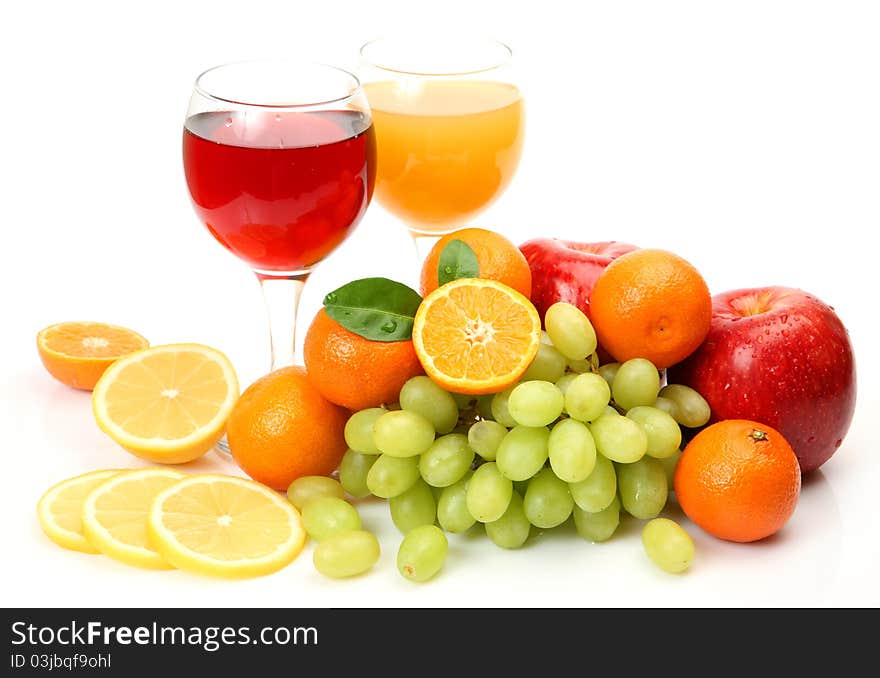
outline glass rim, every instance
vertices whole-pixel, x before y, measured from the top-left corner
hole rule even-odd
[[[291,59],[250,59],[226,62],[211,67],[201,72],[196,78],[193,85],[193,91],[206,98],[213,101],[240,106],[273,109],[299,109],[346,103],[359,95],[362,91],[362,84],[357,75],[343,68],[326,63]],[[203,77],[214,72],[227,67],[262,63],[262,64],[288,64],[300,67],[317,67],[331,70],[348,77],[353,84],[348,93],[342,96],[305,103],[267,104],[243,101],[211,93],[201,83]]]
[[[457,70],[439,69],[432,70],[424,69],[408,69],[384,65],[368,57],[366,52],[378,43],[393,42],[400,38],[390,37],[379,37],[368,41],[359,48],[359,57],[371,66],[384,71],[405,75],[439,77],[451,77],[472,75],[489,72],[500,68],[510,63],[513,56],[513,51],[507,43],[493,38],[478,38],[480,42],[501,48],[504,56],[492,65],[478,68]]]

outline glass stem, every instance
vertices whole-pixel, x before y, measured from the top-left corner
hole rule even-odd
[[[256,274],[261,286],[269,323],[271,350],[271,371],[296,364],[295,363],[296,319],[301,293],[309,276],[309,271],[289,276],[272,276],[259,273]]]

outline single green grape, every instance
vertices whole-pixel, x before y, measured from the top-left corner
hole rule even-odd
[[[653,405],[653,407],[665,412],[671,416],[677,421],[678,417],[678,409],[676,403],[672,400],[663,396],[658,396]]]
[[[397,528],[404,534],[416,527],[423,525],[433,525],[436,517],[436,504],[431,488],[423,480],[418,479],[409,489],[398,495],[389,499],[389,506],[392,520]]]
[[[376,446],[382,454],[397,457],[413,457],[421,454],[428,449],[435,439],[435,432],[433,424],[427,419],[421,415],[407,410],[388,411],[375,421],[373,438]]]
[[[581,510],[592,513],[598,512],[608,507],[617,496],[617,478],[613,463],[602,455],[597,453],[593,470],[584,480],[576,483],[570,483],[569,487],[573,500]]]
[[[493,543],[503,548],[510,549],[517,549],[524,545],[530,533],[531,525],[524,512],[523,501],[518,492],[513,492],[508,508],[498,520],[486,523],[485,528],[487,534]]]
[[[524,382],[515,387],[508,398],[508,410],[512,418],[520,425],[536,427],[548,425],[557,419],[562,413],[565,401],[563,394],[557,386],[550,382],[539,380],[533,380]]]
[[[540,343],[537,354],[533,361],[522,376],[521,381],[539,380],[553,382],[557,381],[566,371],[567,364],[566,359],[554,346],[544,343]]]
[[[610,387],[621,365],[619,362],[614,362],[610,363],[607,363],[599,367],[598,374],[607,382]]]
[[[401,389],[399,398],[401,409],[419,414],[432,424],[437,434],[449,433],[456,426],[459,416],[459,407],[453,395],[443,389],[426,376],[417,376],[409,379]]]
[[[507,433],[499,445],[496,456],[496,462],[501,473],[511,480],[527,480],[536,474],[544,465],[548,458],[549,452],[548,446],[550,431],[545,427],[536,427],[516,426]]]
[[[610,504],[605,508],[596,512],[586,512],[576,505],[573,510],[575,527],[579,535],[588,541],[601,542],[608,540],[614,533],[619,525],[620,500],[615,496]]]
[[[509,505],[513,491],[511,480],[502,475],[495,462],[486,462],[476,469],[467,486],[466,502],[468,510],[475,519],[481,522],[491,522],[499,519],[503,514]]]
[[[636,422],[613,412],[607,412],[591,423],[590,427],[598,452],[614,462],[629,463],[637,461],[646,454],[648,442],[646,433]]]
[[[642,532],[642,540],[645,551],[651,560],[661,569],[668,573],[677,574],[686,571],[693,560],[695,552],[694,542],[688,533],[674,521],[664,518],[655,518],[646,524]]]
[[[597,349],[596,334],[592,325],[586,315],[574,305],[564,302],[556,302],[548,308],[545,315],[545,325],[549,336],[554,346],[569,360],[583,360]]]
[[[379,497],[389,499],[404,492],[412,486],[419,479],[418,457],[407,457],[403,458],[382,454],[377,459],[368,472],[366,479],[366,483],[372,494]]]
[[[572,418],[584,422],[593,421],[602,415],[611,398],[611,390],[606,381],[601,376],[594,373],[585,373],[576,376],[569,385],[565,393],[565,410]]]
[[[463,477],[469,469],[474,458],[474,452],[468,444],[468,439],[464,434],[453,433],[439,437],[421,456],[419,460],[419,470],[422,477],[428,484],[437,487],[445,487],[453,484]]]
[[[309,499],[321,496],[332,496],[344,499],[344,488],[336,479],[325,476],[303,476],[293,481],[286,492],[291,504],[300,510]]]
[[[317,571],[326,576],[334,578],[341,578],[354,576],[367,571],[378,561],[380,554],[380,546],[375,536],[369,532],[361,530],[356,530],[338,533],[325,539],[318,544],[314,551],[313,558],[314,565]]]
[[[469,471],[461,480],[454,484],[442,489],[437,505],[437,518],[442,528],[451,533],[461,533],[466,531],[476,523],[467,506],[467,489],[469,481],[474,473]]]
[[[660,374],[652,362],[643,358],[636,358],[624,362],[617,371],[611,384],[612,396],[617,404],[626,410],[642,405],[651,405],[656,401],[660,387]]]
[[[302,519],[304,528],[311,538],[320,541],[335,534],[342,532],[361,529],[361,519],[356,509],[343,499],[335,496],[322,496],[313,498],[306,502],[302,510]]]
[[[363,454],[349,449],[342,458],[339,469],[339,482],[348,494],[356,498],[362,498],[370,495],[371,491],[367,485],[367,475],[378,457],[374,455]]]
[[[666,504],[668,496],[668,488],[665,470],[660,460],[647,456],[633,463],[617,464],[616,469],[619,493],[624,510],[635,518],[642,519],[650,519],[656,517],[662,510]]]
[[[513,388],[509,388],[494,395],[491,405],[492,418],[498,423],[509,428],[517,425],[509,411],[509,398]]]
[[[564,522],[571,514],[574,504],[568,485],[557,477],[550,468],[544,468],[530,480],[523,501],[523,506],[525,514],[531,524],[539,528],[549,529],[557,526]]]
[[[412,581],[419,582],[424,582],[435,576],[444,565],[448,551],[448,542],[445,534],[441,529],[433,525],[424,525],[415,528],[406,534],[398,550],[397,567],[402,576]]]
[[[628,410],[626,417],[631,419],[641,426],[646,433],[648,442],[646,455],[660,459],[672,456],[678,450],[682,439],[681,430],[674,418],[665,412],[657,408],[649,406],[639,406]]]
[[[508,431],[507,428],[494,421],[488,420],[481,420],[473,424],[470,428],[467,435],[468,445],[483,459],[489,461],[495,460],[498,447]]]
[[[594,468],[596,461],[596,447],[591,434],[586,425],[573,419],[564,419],[556,424],[553,428],[548,439],[548,446],[550,466],[559,479],[569,483],[574,483],[582,481],[590,475]]]
[[[711,416],[711,409],[706,399],[694,389],[684,385],[676,384],[671,384],[666,386],[661,390],[659,395],[675,402],[677,412],[673,415],[678,423],[689,428],[698,428],[707,424]]]
[[[344,430],[345,440],[349,448],[363,454],[379,455],[380,451],[376,446],[373,438],[375,422],[388,411],[380,406],[355,412],[347,421]]]

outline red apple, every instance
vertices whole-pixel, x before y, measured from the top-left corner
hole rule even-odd
[[[832,308],[815,297],[796,289],[777,286],[730,291],[713,297],[713,316],[709,334],[699,349],[682,363],[669,369],[668,382],[687,384],[701,393],[712,407],[712,421],[728,419],[750,419],[765,423],[781,432],[796,452],[803,474],[817,469],[831,457],[840,446],[851,422],[856,401],[856,375],[853,351],[846,329]]]
[[[638,248],[632,245],[616,242],[583,243],[549,238],[542,238],[525,241],[520,247],[528,262],[532,273],[532,290],[531,299],[542,319],[549,305],[561,301],[571,303],[589,315],[589,299],[596,281],[605,268],[616,258]]]

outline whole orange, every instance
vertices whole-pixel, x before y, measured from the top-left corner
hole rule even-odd
[[[479,269],[478,277],[497,281],[506,284],[527,297],[531,295],[532,280],[531,271],[525,256],[510,240],[493,231],[477,228],[466,228],[442,236],[431,250],[422,267],[420,284],[422,297],[426,296],[438,287],[438,270],[441,253],[448,243],[453,240],[460,240],[467,244],[475,253]]]
[[[712,300],[707,284],[698,271],[686,260],[670,252],[656,249],[643,249],[628,253],[614,260],[600,275],[590,296],[590,316],[600,344],[619,362],[638,357],[649,359],[660,369],[678,363],[697,349],[709,331],[712,314]]]
[[[411,340],[388,342],[372,341],[350,331],[328,316],[322,308],[316,315],[307,333],[304,344],[304,359],[310,380],[322,395],[331,402],[354,411],[396,402],[401,389],[408,379],[424,372],[416,354]]]
[[[686,515],[701,528],[718,538],[738,542],[750,542],[770,536],[783,527],[795,510],[801,487],[801,473],[795,453],[782,435],[773,428],[748,420],[724,420],[706,428],[691,440],[678,461],[674,478],[674,488],[679,504]]]
[[[347,448],[344,438],[344,427],[348,417],[348,412],[326,400],[310,381],[304,367],[292,366],[271,372],[250,385],[241,395],[234,407],[227,422],[226,432],[231,454],[238,465],[253,479],[277,490],[286,490],[293,480],[303,476],[329,474],[337,468]]]

